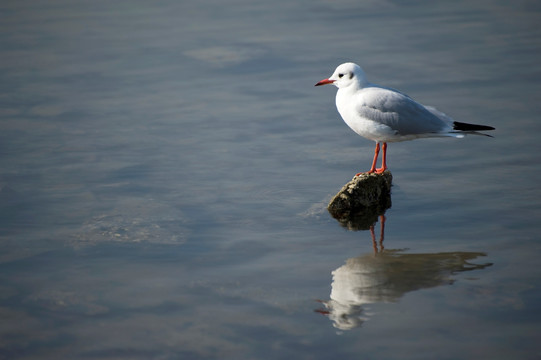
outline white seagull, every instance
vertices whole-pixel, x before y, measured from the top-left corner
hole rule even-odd
[[[467,134],[488,135],[476,132],[482,130],[494,130],[492,126],[479,125],[457,122],[445,114],[432,107],[422,105],[399,91],[369,83],[366,78],[364,71],[355,63],[345,63],[338,66],[331,77],[319,81],[315,86],[330,84],[337,86],[336,104],[338,111],[347,125],[359,135],[376,142],[375,153],[371,168],[368,173],[381,173],[387,170],[386,158],[387,142],[396,142],[431,137],[455,137],[460,138]],[[382,168],[375,169],[380,148],[382,142]]]

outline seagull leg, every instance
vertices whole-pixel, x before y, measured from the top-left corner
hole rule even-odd
[[[369,171],[367,172],[368,174],[376,172],[376,164],[380,149],[380,145],[379,142],[376,142],[375,153],[373,160],[372,165]],[[362,174],[363,173],[359,173],[355,175],[358,176]]]
[[[375,172],[379,174],[383,173],[387,168],[386,160],[387,144],[385,141],[382,146],[382,167],[378,169],[375,169]],[[375,165],[376,157],[372,166],[371,172],[373,172],[373,168],[375,168]]]
[[[380,145],[379,142],[376,142],[375,152],[373,160],[372,165],[369,171],[365,172],[368,174],[374,173],[380,174],[387,170],[386,159],[387,143],[383,141],[382,150],[383,150],[382,157],[382,167],[377,169],[376,170],[376,165],[380,149]],[[358,176],[362,174],[364,173],[358,173],[354,176]]]

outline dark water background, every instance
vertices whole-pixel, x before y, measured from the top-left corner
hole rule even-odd
[[[540,181],[541,7],[536,1],[457,1],[453,2],[337,1],[56,1],[2,1],[0,13],[0,359],[322,359],[345,358],[388,359],[541,359]],[[402,90],[423,103],[435,106],[460,121],[495,125],[494,138],[432,139],[389,145],[389,166],[393,173],[392,207],[386,214],[384,248],[375,255],[370,231],[346,231],[324,209],[331,196],[358,171],[368,170],[374,145],[351,132],[334,109],[334,87],[312,87],[345,60],[361,64],[371,81]],[[376,242],[380,236],[380,222],[375,227]]]

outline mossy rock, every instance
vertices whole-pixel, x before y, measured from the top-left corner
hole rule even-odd
[[[381,174],[374,173],[370,174],[364,173],[354,177],[350,182],[346,183],[338,193],[333,198],[327,206],[328,212],[344,226],[353,230],[363,230],[368,228],[377,221],[378,216],[383,214],[387,209],[391,207],[391,197],[392,175],[390,171],[386,171]]]

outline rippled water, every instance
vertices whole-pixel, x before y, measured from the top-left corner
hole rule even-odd
[[[367,1],[159,1],[30,1],[4,1],[0,26],[0,273],[0,359],[276,359],[326,359],[330,358],[409,359],[539,358],[541,271],[539,267],[541,216],[539,120],[541,30],[538,26],[541,8],[537,2],[465,1],[438,4]],[[325,204],[356,172],[369,169],[374,144],[351,133],[334,108],[334,87],[312,87],[344,60],[360,63],[371,81],[399,89],[425,104],[434,105],[457,120],[495,126],[494,138],[432,139],[389,145],[389,166],[393,173],[392,206],[371,230],[349,231],[328,215]]]

